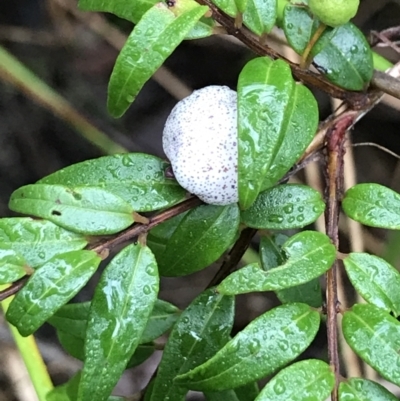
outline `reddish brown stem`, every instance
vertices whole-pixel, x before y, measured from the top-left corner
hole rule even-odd
[[[345,147],[345,138],[346,132],[353,123],[353,118],[350,116],[346,116],[336,122],[332,128],[328,130],[326,138],[327,162],[326,180],[327,182],[325,195],[327,208],[325,212],[326,232],[337,250],[339,246],[338,230],[339,216],[339,208],[343,193],[343,170]],[[326,275],[327,295],[326,305],[327,315],[328,357],[336,378],[336,382],[332,395],[332,401],[338,401],[338,390],[340,375],[340,368],[338,346],[338,337],[337,316],[339,304],[337,296],[337,277],[338,261],[336,261]]]

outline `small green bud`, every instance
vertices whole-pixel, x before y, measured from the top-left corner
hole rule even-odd
[[[311,12],[323,23],[328,26],[335,27],[342,25],[346,23],[352,18],[356,15],[359,5],[359,0],[309,0],[308,2]]]

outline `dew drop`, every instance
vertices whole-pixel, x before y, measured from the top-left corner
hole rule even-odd
[[[150,286],[149,285],[146,285],[143,287],[143,291],[145,295],[148,295],[152,293],[152,290]]]
[[[293,205],[291,204],[287,204],[289,205],[285,205],[283,208],[284,212],[288,214],[291,214],[293,211]]]
[[[273,387],[274,391],[277,395],[281,395],[282,394],[285,392],[286,388],[285,384],[280,380],[277,380],[274,386]]]

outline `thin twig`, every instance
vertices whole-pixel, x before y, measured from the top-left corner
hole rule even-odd
[[[13,295],[17,293],[26,283],[29,277],[30,276],[25,276],[14,282],[7,288],[1,291],[0,292],[0,302]]]
[[[338,251],[339,245],[338,230],[340,203],[343,193],[343,160],[345,149],[345,135],[347,131],[353,124],[353,117],[345,116],[334,125],[327,133],[326,143],[327,152],[326,191],[325,196],[327,205],[325,215],[326,232]],[[338,344],[338,331],[337,312],[338,308],[337,287],[337,277],[338,261],[335,261],[333,265],[326,275],[327,289],[327,323],[328,345],[328,357],[336,378],[336,382],[332,394],[332,401],[338,401],[338,390],[340,374],[340,370]]]

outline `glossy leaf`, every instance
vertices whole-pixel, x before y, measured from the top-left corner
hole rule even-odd
[[[207,401],[254,401],[257,396],[258,396],[259,392],[258,385],[255,383],[251,383],[244,386],[235,389],[218,392],[210,392],[204,394]]]
[[[289,184],[276,186],[261,193],[260,194],[250,208],[242,212],[241,218],[243,223],[250,227],[261,229],[282,230],[288,229],[301,228],[315,221],[325,209],[325,204],[319,192],[305,185]]]
[[[121,18],[125,19],[137,24],[145,12],[147,11],[160,0],[115,0],[111,1],[107,0],[79,0],[78,5],[80,9],[90,11],[97,11],[113,13]]]
[[[137,212],[151,211],[168,207],[184,199],[187,191],[180,187],[176,180],[165,177],[165,171],[168,165],[158,157],[141,153],[129,153],[101,157],[96,159],[86,161],[69,166],[41,179],[38,183],[65,185],[71,187],[92,186],[102,188],[124,199]]]
[[[161,65],[207,11],[208,7],[198,6],[178,16],[174,15],[165,4],[160,2],[155,5],[145,13],[128,38],[116,61],[115,66],[110,78],[108,92],[108,110],[115,117],[120,117],[134,100],[143,85]]]
[[[256,263],[251,264],[233,273],[224,280],[218,287],[218,291],[223,294],[230,295],[259,291],[263,291],[280,290],[296,286],[307,282],[318,277],[328,270],[334,262],[336,255],[336,251],[329,238],[325,235],[321,233],[313,231],[303,231],[288,239],[282,247],[286,257],[284,263],[277,267],[266,271]]]
[[[79,372],[71,378],[68,382],[62,385],[56,387],[46,395],[46,401],[74,401],[76,400],[79,383],[81,374]],[[126,400],[125,398],[116,396],[110,396],[107,401],[122,401]]]
[[[214,262],[225,252],[232,243],[238,231],[240,219],[239,209],[236,204],[224,206],[202,205],[188,212],[174,231],[166,245],[165,251],[157,256],[160,274],[163,276],[180,276],[189,274],[202,269]]]
[[[272,186],[287,172],[298,159],[312,140],[318,124],[318,109],[316,101],[311,93],[306,87],[297,84],[293,79],[288,64],[281,60],[273,61],[265,56],[249,61],[240,74],[238,84],[238,152],[239,156],[238,167],[239,201],[242,209],[246,209],[251,206],[257,197],[259,192]]]
[[[147,238],[147,243],[150,248],[154,254],[157,260],[161,260],[163,254],[170,239],[172,235],[188,212],[184,212],[158,225],[149,231]]]
[[[304,7],[300,7],[287,3],[283,12],[283,20],[282,27],[289,44],[298,54],[302,55],[305,49],[312,38],[312,37],[319,25],[319,21],[310,14]]]
[[[17,280],[25,275],[26,273],[27,264],[22,256],[14,251],[10,246],[6,247],[4,246],[0,248],[0,284],[6,284],[11,283]]]
[[[212,0],[212,3],[216,5],[216,6],[227,14],[232,17],[236,17],[239,11],[238,12],[237,6],[235,0]]]
[[[203,364],[185,374],[178,376],[175,381],[178,384],[194,390],[209,391],[220,391],[240,386],[267,376],[297,357],[308,347],[318,331],[320,320],[319,314],[307,305],[298,303],[280,306],[262,315],[254,320],[230,341],[213,357]]]
[[[277,298],[283,303],[298,302],[305,303],[316,308],[321,307],[323,302],[322,297],[322,293],[319,278],[317,278],[300,285],[285,289],[276,291]],[[266,272],[285,263],[286,255],[282,248],[289,237],[283,234],[279,234],[271,237],[261,236],[260,243],[260,250],[261,266]]]
[[[83,341],[85,337],[87,323],[90,307],[90,302],[84,302],[82,303],[73,303],[65,305],[56,312],[56,313],[47,321],[57,329],[78,338]],[[143,333],[140,339],[140,344],[148,343],[156,339],[170,329],[179,316],[180,310],[170,303],[160,300],[156,300],[152,311]]]
[[[306,360],[293,364],[279,372],[274,378],[269,381],[255,401],[284,401],[288,400],[295,401],[323,401],[328,398],[335,384],[335,377],[329,365],[321,360]]]
[[[313,63],[317,69],[323,73],[330,81],[337,85],[349,90],[360,90],[364,89],[372,78],[373,70],[373,66],[372,53],[369,45],[364,35],[353,23],[348,23],[329,31],[319,39],[310,52],[314,56]]]
[[[18,328],[21,335],[26,336],[31,334],[39,328],[53,313],[77,294],[80,289],[84,286],[97,269],[101,259],[94,251],[78,250],[80,251],[72,251],[54,256],[36,271],[30,278],[27,283],[17,294],[11,303],[6,315],[8,321]]]
[[[317,69],[331,81],[336,84],[350,90],[362,90],[371,79],[373,70],[372,53],[363,33],[355,26],[351,22],[336,28],[327,28],[314,46],[311,51],[311,55],[314,56],[313,62]],[[306,8],[293,5],[287,4],[284,10],[283,19],[283,29],[290,45],[297,53],[301,55],[312,38],[319,25],[319,21],[311,16]]]
[[[25,186],[18,189],[11,195],[9,206],[11,210],[47,219],[58,225],[75,232],[92,235],[103,235],[116,233],[130,226],[134,221],[132,207],[121,198],[104,189],[92,187],[79,187],[71,188],[59,185],[34,184]]]
[[[365,300],[389,312],[392,311],[396,316],[400,316],[400,275],[397,270],[383,259],[366,253],[350,253],[350,255],[343,260],[348,276],[353,285]]]
[[[198,296],[182,314],[172,330],[164,350],[163,355],[154,384],[151,396],[148,401],[177,401],[184,400],[187,390],[173,383],[173,379],[178,375],[186,372],[205,361],[217,352],[229,339],[234,317],[234,297],[226,297],[216,293],[214,289],[209,289]]]
[[[211,18],[202,17],[196,24],[189,32],[184,39],[188,40],[204,38],[212,35],[214,31],[215,21]]]
[[[61,330],[57,330],[57,337],[61,345],[65,351],[75,358],[79,360],[84,361],[84,339],[79,338]],[[125,370],[139,365],[149,358],[153,354],[155,350],[155,346],[151,344],[142,344],[137,347],[133,354],[130,358],[125,367]]]
[[[343,210],[350,218],[368,226],[392,229],[400,229],[400,194],[386,187],[376,184],[358,184],[349,189],[345,194],[342,204]]]
[[[139,343],[157,297],[159,286],[159,279],[155,259],[148,247],[133,244],[126,247],[114,257],[103,273],[94,295],[91,305],[85,340],[85,360],[78,395],[77,401],[84,401],[91,399],[98,401],[106,400],[117,382]]]
[[[27,264],[31,267],[35,268],[41,265],[56,255],[65,252],[82,249],[87,245],[87,241],[82,235],[71,232],[64,229],[47,220],[35,220],[31,218],[4,218],[0,220],[0,249],[6,249],[11,248],[25,259]]]
[[[344,337],[352,349],[366,362],[381,374],[381,376],[394,383],[400,386],[400,372],[399,368],[400,364],[400,323],[392,316],[376,306],[367,304],[355,304],[351,310],[344,313],[342,325]]]
[[[339,401],[398,401],[398,398],[389,392],[386,388],[379,384],[375,382],[366,379],[356,378],[352,378],[344,382],[341,382],[339,386]]]
[[[277,16],[277,0],[247,0],[247,6],[243,14],[243,22],[251,31],[260,36],[265,33],[269,33],[275,24]]]

